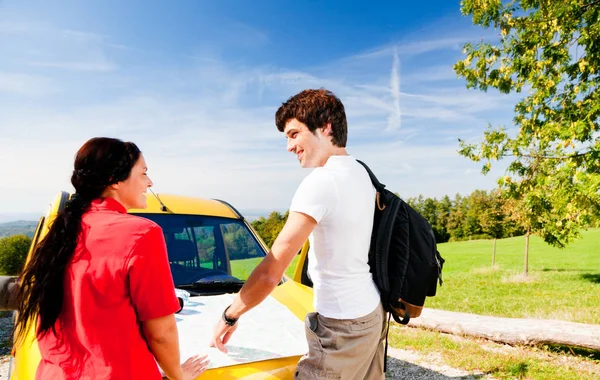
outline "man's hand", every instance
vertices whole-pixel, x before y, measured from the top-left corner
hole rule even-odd
[[[222,319],[219,319],[213,330],[213,337],[209,345],[211,347],[215,347],[224,353],[229,353],[225,346],[237,328],[238,324],[237,322],[232,326],[227,325]]]

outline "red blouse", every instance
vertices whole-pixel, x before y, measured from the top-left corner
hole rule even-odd
[[[172,314],[179,310],[162,230],[158,225],[147,219],[127,214],[125,208],[117,201],[110,197],[93,201],[89,211],[84,214],[80,239],[72,259],[66,269],[64,284],[64,298],[63,309],[56,324],[56,335],[51,331],[38,341],[42,357],[37,373],[37,379],[161,379],[157,364],[142,335],[141,322]]]

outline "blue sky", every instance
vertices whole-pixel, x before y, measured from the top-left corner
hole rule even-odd
[[[157,192],[226,199],[242,210],[286,210],[297,185],[309,171],[299,167],[294,156],[286,151],[285,139],[274,127],[274,114],[280,103],[305,88],[325,87],[335,92],[345,104],[349,123],[348,152],[368,163],[383,183],[406,198],[420,194],[433,197],[493,188],[501,169],[482,177],[479,166],[458,155],[458,138],[477,142],[488,124],[510,126],[515,97],[466,89],[464,80],[457,78],[451,67],[461,57],[462,44],[496,37],[493,30],[479,29],[460,14],[459,1],[400,2],[184,1],[170,2],[130,1],[29,1],[3,0],[0,7],[0,213],[43,212],[57,190],[72,190],[69,181],[74,153],[90,136],[110,136],[137,142],[145,155]]]

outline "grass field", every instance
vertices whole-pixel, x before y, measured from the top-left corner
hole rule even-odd
[[[524,261],[525,237],[520,237],[498,240],[496,255],[496,268],[491,268],[492,240],[482,240],[439,244],[438,249],[446,261],[444,268],[444,285],[438,288],[438,296],[428,299],[426,306],[432,308],[506,317],[555,319],[586,323],[600,324],[600,228],[583,232],[582,239],[576,241],[564,249],[553,248],[534,235],[530,240],[529,263],[529,276],[523,277]]]
[[[258,264],[261,260],[261,258],[254,258],[250,259],[240,260],[235,260],[231,261],[231,265],[232,275],[240,279],[246,280],[252,271]],[[293,260],[291,264],[286,271],[286,274],[292,278],[295,270],[295,269],[299,256],[296,256]]]
[[[389,343],[393,347],[415,351],[422,355],[440,359],[440,361],[452,367],[478,373],[491,375],[496,379],[564,380],[595,379],[600,379],[600,353],[585,352],[581,349],[574,356],[573,349],[566,348],[562,350],[543,346],[539,347],[513,346],[425,330],[403,326],[393,323],[390,328]]]

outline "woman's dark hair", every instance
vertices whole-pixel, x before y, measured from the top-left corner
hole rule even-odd
[[[35,248],[29,261],[20,276],[21,285],[18,295],[18,312],[15,327],[19,340],[24,338],[27,328],[39,318],[38,337],[43,337],[51,329],[56,333],[55,324],[63,308],[65,270],[76,249],[81,231],[82,217],[93,200],[100,197],[108,186],[125,180],[129,177],[132,168],[142,153],[135,144],[111,138],[98,137],[90,139],[79,149],[75,158],[71,182],[76,191],[66,203],[64,210],[60,211],[50,226],[48,233]]]
[[[330,91],[322,88],[320,89],[307,89],[291,97],[279,107],[276,113],[275,118],[276,125],[279,131],[283,132],[288,121],[294,118],[305,124],[313,134],[317,128],[322,128],[330,122],[332,130],[332,144],[339,147],[345,147],[347,142],[347,121],[344,107],[341,101]]]

